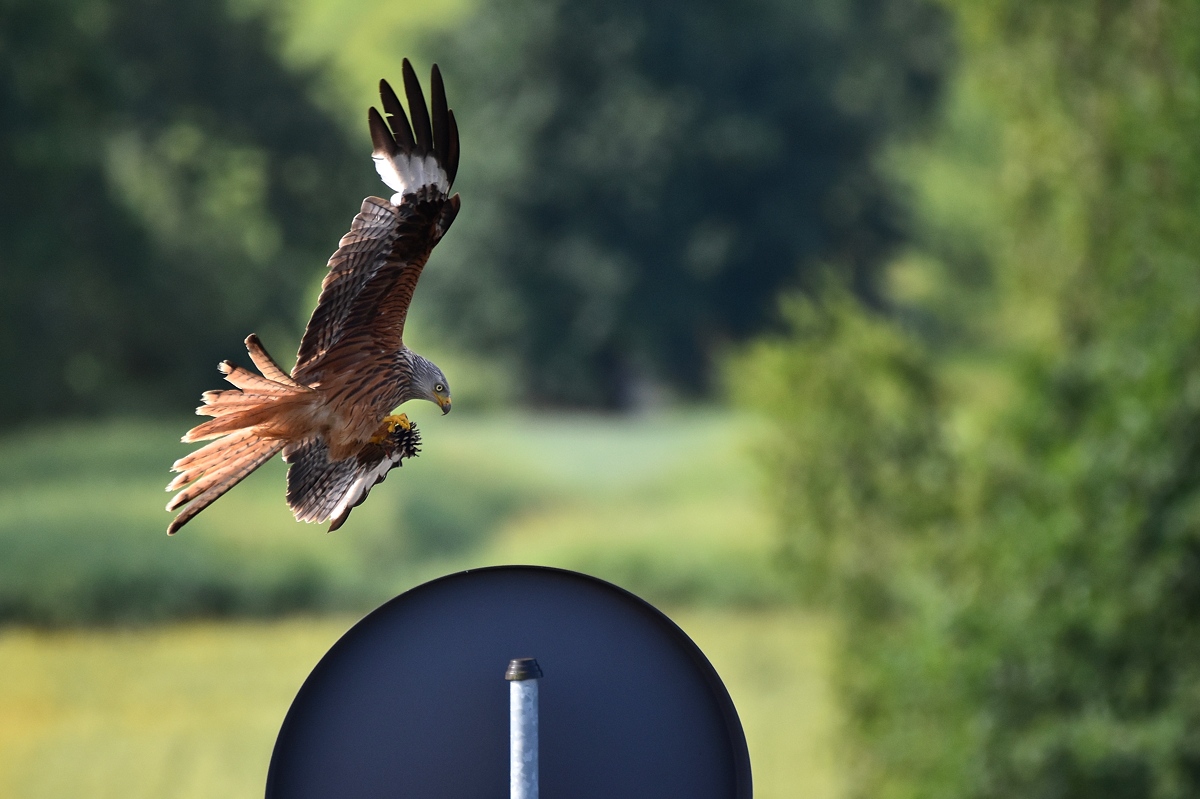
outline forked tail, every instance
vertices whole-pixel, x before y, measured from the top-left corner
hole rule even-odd
[[[312,390],[294,381],[268,354],[257,337],[252,335],[245,340],[251,358],[262,374],[256,374],[225,360],[218,368],[236,388],[205,392],[197,414],[215,417],[191,429],[181,440],[187,442],[217,439],[175,462],[171,470],[180,473],[167,487],[168,492],[181,489],[165,507],[169,512],[186,506],[167,528],[171,535],[285,447],[287,440],[268,433],[285,410],[306,399]]]

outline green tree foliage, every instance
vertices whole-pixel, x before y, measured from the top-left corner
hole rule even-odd
[[[1176,0],[1119,4],[1097,0],[1036,4],[955,2],[964,66],[935,149],[902,158],[924,207],[924,247],[896,267],[891,322],[839,301],[804,313],[790,337],[762,345],[746,364],[766,387],[762,402],[783,433],[768,447],[781,515],[804,568],[801,574],[845,620],[845,687],[859,750],[860,794],[875,797],[1185,797],[1200,793],[1200,322],[1200,144],[1200,5]]]
[[[954,770],[969,752],[958,695],[951,690],[959,663],[942,654],[947,616],[953,609],[945,581],[955,575],[961,469],[942,426],[949,398],[939,380],[938,364],[923,344],[840,289],[829,289],[821,300],[794,301],[787,306],[789,337],[760,341],[732,368],[731,381],[756,386],[751,402],[775,423],[759,454],[768,469],[771,501],[786,535],[783,552],[798,577],[799,595],[806,603],[834,610],[844,626],[838,674],[857,750],[851,765],[852,782],[865,796],[907,796],[893,787],[897,772],[928,790],[956,783]]]
[[[196,368],[237,354],[241,339],[256,325],[295,327],[299,298],[347,222],[360,186],[346,184],[348,150],[340,132],[309,99],[308,78],[285,71],[276,60],[272,39],[261,20],[232,17],[221,0],[175,3],[164,0],[3,0],[0,4],[0,260],[4,283],[0,302],[0,425],[66,411],[86,413],[191,401],[213,376]]]
[[[817,259],[838,259],[861,295],[873,296],[877,266],[902,236],[902,223],[892,191],[873,164],[881,143],[924,115],[936,94],[949,52],[941,13],[919,0],[850,0],[816,3],[764,0],[735,4],[718,0],[645,2],[584,0],[494,0],[434,49],[452,82],[465,142],[461,180],[465,212],[441,255],[453,263],[427,276],[441,316],[472,346],[499,354],[521,368],[526,396],[539,401],[617,407],[630,403],[635,375],[652,376],[688,393],[707,389],[711,359],[722,346],[771,326],[779,288],[804,285]]]

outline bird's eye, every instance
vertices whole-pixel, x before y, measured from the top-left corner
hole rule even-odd
[[[441,393],[445,391],[445,386],[441,383],[437,383],[434,387],[434,392]]]

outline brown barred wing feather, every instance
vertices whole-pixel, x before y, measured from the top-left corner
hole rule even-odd
[[[327,445],[318,438],[284,449],[284,460],[289,463],[286,500],[297,520],[318,523],[331,520],[330,532],[339,528],[348,517],[352,509],[364,501],[372,487],[383,481],[391,469],[402,465],[402,460],[418,456],[420,439],[418,430],[414,426],[408,429],[398,427],[381,442],[368,445],[357,456],[338,461],[330,460]]]
[[[410,112],[406,115],[398,97],[386,81],[381,81],[381,98],[386,118],[373,108],[368,115],[377,170],[387,185],[396,191],[390,201],[368,197],[330,262],[320,297],[302,339],[293,376],[306,385],[329,377],[334,361],[339,368],[360,358],[386,357],[403,347],[403,329],[418,279],[432,250],[451,225],[461,204],[458,195],[448,196],[459,161],[458,130],[446,101],[444,86],[436,64],[432,73],[432,115],[409,62],[404,60],[404,84]]]
[[[363,200],[360,212],[353,221],[350,231],[341,239],[338,249],[329,261],[329,271],[323,281],[319,299],[302,338],[293,375],[298,376],[322,357],[344,332],[347,319],[366,285],[393,256],[398,232],[398,208],[375,196]]]

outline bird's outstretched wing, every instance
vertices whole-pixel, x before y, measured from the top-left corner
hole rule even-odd
[[[392,468],[402,465],[402,460],[416,457],[419,452],[420,436],[416,426],[396,427],[379,443],[368,445],[357,456],[339,461],[330,461],[327,445],[319,438],[284,448],[284,460],[289,463],[286,500],[298,521],[317,522],[332,520],[329,532],[337,530],[346,520],[352,509],[363,502],[373,486],[383,481]]]
[[[458,129],[452,111],[448,108],[442,78],[436,65],[432,68],[431,112],[409,61],[403,63],[404,84],[412,125],[396,94],[385,80],[380,83],[381,100],[387,120],[371,107],[368,118],[373,144],[373,160],[383,181],[396,192],[390,200],[368,197],[331,259],[320,297],[301,341],[293,376],[305,384],[312,384],[363,366],[362,362],[396,352],[403,346],[403,328],[416,284],[431,251],[454,220],[460,203],[458,195],[448,196],[457,172],[459,157]]]

